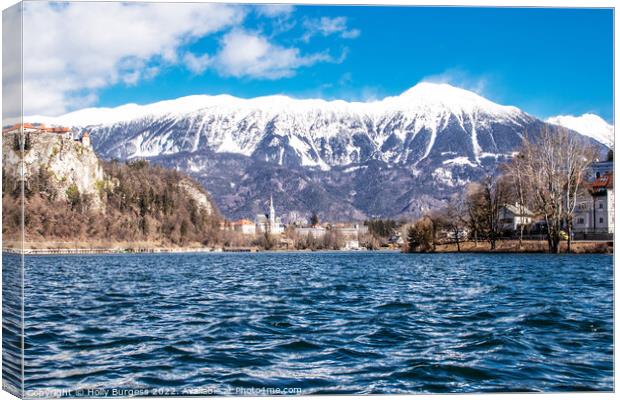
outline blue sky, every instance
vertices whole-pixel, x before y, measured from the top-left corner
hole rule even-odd
[[[328,99],[365,100],[399,94],[422,80],[446,82],[475,91],[499,103],[513,105],[539,117],[592,112],[611,122],[613,118],[613,12],[609,9],[568,9],[460,8],[313,6],[280,7],[268,9],[245,6],[227,6],[227,10],[210,11],[203,14],[184,14],[176,18],[187,18],[187,30],[171,30],[154,39],[167,44],[137,43],[135,49],[130,43],[139,33],[127,32],[127,48],[113,55],[115,74],[101,72],[103,78],[83,87],[76,83],[59,89],[63,92],[62,107],[48,110],[58,113],[85,106],[114,106],[130,102],[145,103],[193,94],[231,94],[242,98],[279,93],[301,98],[320,97]],[[201,21],[211,16],[218,21],[208,29],[199,29]],[[82,10],[74,14],[87,21],[88,12]],[[167,18],[154,12],[148,19]],[[49,13],[68,12],[70,10],[45,10]],[[43,104],[37,111],[47,110]]]

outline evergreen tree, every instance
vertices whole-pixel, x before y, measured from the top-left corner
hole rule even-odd
[[[310,223],[313,227],[318,225],[320,221],[319,222],[319,218],[316,212],[313,212],[311,217],[310,219]]]

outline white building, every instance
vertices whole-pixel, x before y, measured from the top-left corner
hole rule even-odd
[[[85,131],[82,135],[80,140],[83,146],[90,147],[91,147],[90,135],[89,132]],[[68,132],[65,134],[70,135],[67,137],[71,137],[71,132]]]
[[[520,226],[526,226],[532,223],[535,215],[525,206],[521,207],[519,203],[507,204],[501,207],[499,211],[499,218],[503,231],[517,231]]]
[[[614,233],[615,218],[614,217],[614,204],[613,173],[605,173],[584,187],[578,194],[577,203],[573,220],[573,231],[576,233]]]
[[[346,240],[342,249],[343,250],[360,250],[361,248],[358,240]]]
[[[360,235],[366,234],[368,231],[368,226],[362,225],[356,223],[349,225],[339,225],[335,226],[335,230],[339,233],[346,239],[358,239]]]
[[[239,232],[245,235],[255,235],[256,233],[256,224],[249,220],[246,219],[242,219],[237,221],[233,222],[232,227],[235,232]]]
[[[324,237],[326,233],[326,229],[322,227],[318,226],[316,227],[306,227],[296,228],[295,231],[296,234],[301,237],[306,237],[310,235],[315,238],[322,238]]]
[[[279,217],[276,217],[275,209],[273,203],[273,198],[271,195],[270,202],[269,214],[258,214],[256,217],[256,233],[263,233],[267,232],[271,234],[280,234],[284,232],[284,228]]]

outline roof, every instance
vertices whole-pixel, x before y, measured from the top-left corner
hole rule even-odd
[[[609,189],[613,189],[613,172],[609,173],[606,173],[599,177],[589,184],[589,188],[593,190]]]
[[[523,207],[523,213],[521,213],[521,208],[519,205],[507,204],[503,206],[505,207],[504,208],[513,214],[519,216],[523,215],[526,216],[532,216],[535,214],[526,207]]]
[[[253,225],[255,224],[251,221],[246,219],[240,219],[242,220],[234,221],[233,224],[236,225]]]
[[[66,127],[46,127],[43,125],[44,126],[40,126],[39,129],[46,132],[57,133],[63,133],[70,132],[70,128]]]

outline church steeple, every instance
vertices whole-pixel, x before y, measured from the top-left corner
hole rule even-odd
[[[273,203],[273,197],[271,194],[270,199],[269,217],[269,221],[272,228],[273,227],[275,226],[275,209]]]

